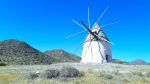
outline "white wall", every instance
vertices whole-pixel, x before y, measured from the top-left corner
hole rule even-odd
[[[110,56],[108,57],[108,61],[111,61],[112,57],[111,55],[111,51],[109,47],[109,44],[103,41],[99,42],[101,41],[97,42],[99,41],[91,41],[93,42],[87,41],[89,42],[85,42],[83,48],[82,54],[82,58],[81,62],[83,63],[90,62],[94,62],[103,63],[101,62],[106,61],[106,55]],[[90,42],[91,44],[89,47]]]

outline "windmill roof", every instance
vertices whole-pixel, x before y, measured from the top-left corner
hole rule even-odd
[[[109,40],[105,34],[101,29],[99,25],[97,24],[99,23],[95,23],[92,29],[92,33],[93,32],[97,33],[98,37],[101,37],[107,40]],[[85,43],[87,41],[96,40],[91,34],[88,34],[88,35],[85,40]]]

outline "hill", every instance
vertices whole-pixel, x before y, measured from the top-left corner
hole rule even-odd
[[[50,57],[47,55],[43,53],[32,47],[28,44],[25,42],[17,40],[12,39],[10,40],[5,40],[0,42],[0,62],[2,62],[13,65],[15,64],[20,65],[36,64],[49,64],[57,60],[54,59],[56,58]]]
[[[119,60],[120,59],[112,59],[112,62],[110,63],[122,64],[127,64],[127,62]]]
[[[44,53],[51,57],[53,57],[57,60],[59,60],[59,62],[80,62],[81,58],[77,56],[65,51],[61,49],[57,49],[53,50],[49,50],[45,52]]]
[[[150,65],[150,63],[146,62],[142,59],[137,59],[129,62],[123,61],[116,59],[112,59],[112,62],[111,63],[121,64],[132,65]]]
[[[150,63],[146,62],[142,59],[138,59],[130,62],[127,63],[130,65],[150,65]]]

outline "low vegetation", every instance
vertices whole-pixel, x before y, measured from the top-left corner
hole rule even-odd
[[[73,78],[81,76],[81,72],[80,72],[75,68],[68,66],[66,67],[61,67],[63,68],[59,70],[55,69],[51,69],[44,71],[41,73],[38,72],[30,73],[29,78],[33,80],[38,78],[51,79],[56,79],[56,78],[60,79]]]
[[[7,64],[3,62],[0,62],[0,66],[7,66]]]
[[[33,79],[28,79],[26,75],[25,74],[17,73],[11,73],[7,72],[3,73],[0,73],[0,82],[1,80],[0,84],[149,84],[150,80],[150,78],[146,76],[142,75],[138,75],[141,74],[140,72],[136,73],[118,73],[118,74],[110,72],[105,73],[101,72],[93,72],[89,71],[91,72],[85,72],[84,76],[80,77],[75,77],[71,79],[70,78],[65,80],[61,80],[60,78],[54,78],[46,79],[48,78],[37,77]],[[53,77],[55,77],[54,75]]]
[[[24,68],[20,68],[24,66],[16,66],[17,70],[13,71],[15,69],[11,67],[13,66],[7,66],[6,69],[8,70],[3,70],[6,68],[4,67],[0,67],[0,84],[149,84],[150,82],[150,67],[147,65],[125,65],[107,64],[69,64],[71,65],[65,64],[56,64],[54,68],[52,65],[46,67],[50,67],[45,69],[43,68],[47,66],[41,66],[43,65],[27,67],[32,70],[30,71],[29,71],[25,68],[25,70],[23,70]],[[100,68],[96,66],[100,66],[102,68]],[[89,67],[88,69],[85,67]],[[41,67],[41,72],[40,70]],[[69,66],[66,66],[67,65]],[[37,67],[39,68],[36,68]]]
[[[60,76],[63,77],[68,77],[66,78],[74,77],[78,77],[80,73],[76,68],[70,67],[63,67],[60,72]]]
[[[57,78],[59,77],[60,71],[55,69],[49,69],[51,70],[46,70],[45,75],[44,73],[44,77],[48,79]]]

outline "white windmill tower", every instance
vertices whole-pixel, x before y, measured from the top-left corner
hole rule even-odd
[[[105,34],[102,30],[101,27],[102,27],[113,24],[115,23],[106,24],[108,25],[99,26],[98,21],[99,23],[99,21],[103,16],[107,10],[109,8],[106,8],[100,17],[97,22],[95,22],[94,26],[93,26],[91,30],[90,28],[90,24],[89,9],[88,10],[88,22],[89,26],[85,26],[87,25],[82,21],[81,20],[82,25],[81,25],[75,21],[73,20],[75,23],[85,29],[85,31],[80,32],[67,37],[68,38],[84,32],[87,31],[88,31],[89,34],[88,35],[86,38],[85,40],[84,38],[83,44],[82,57],[81,63],[95,62],[96,63],[111,62],[112,58],[111,50],[110,48],[110,44],[112,44],[109,40]]]

